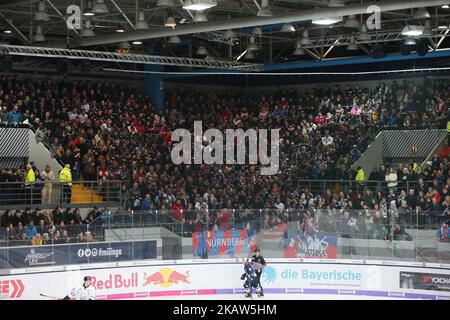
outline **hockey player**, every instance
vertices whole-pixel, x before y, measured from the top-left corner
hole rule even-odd
[[[244,284],[244,288],[247,289],[245,297],[252,297],[252,292],[254,288],[256,292],[260,297],[262,292],[253,264],[250,260],[245,260],[244,269],[245,273],[241,275],[241,280],[245,280]]]
[[[260,248],[259,250],[258,248],[254,250],[254,254],[252,257],[252,261],[255,268],[256,276],[257,274],[258,283],[261,288],[261,291],[260,296],[263,296],[263,288],[262,288],[260,280],[262,273],[263,270],[266,265],[266,262],[264,258],[260,253]]]
[[[72,289],[69,295],[65,296],[63,300],[72,300],[70,299],[79,300],[95,300],[96,298],[96,294],[95,289],[91,284],[91,278],[90,276],[86,276],[85,275],[83,284],[80,287]]]

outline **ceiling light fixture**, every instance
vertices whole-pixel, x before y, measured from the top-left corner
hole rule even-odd
[[[94,16],[95,14],[92,9],[91,1],[87,1],[87,5],[85,9],[84,10],[83,15],[86,16]]]
[[[208,20],[205,14],[201,11],[197,11],[195,14],[194,18],[194,22],[197,23],[207,22]]]
[[[294,56],[301,56],[305,55],[305,52],[301,45],[301,41],[299,40],[297,40],[294,52],[293,53]]]
[[[212,8],[213,7],[217,6],[217,1],[215,0],[185,0],[183,5],[183,9],[187,10],[200,11]]]
[[[42,28],[39,24],[36,28],[36,31],[34,36],[33,37],[33,42],[45,42],[46,40],[46,39],[42,32]]]
[[[136,40],[137,41],[133,41],[132,44],[135,45],[141,45],[144,43],[142,41]]]
[[[429,12],[428,12],[426,8],[422,7],[415,13],[414,17],[417,19],[427,19],[431,18],[431,16]]]
[[[171,16],[169,16],[166,20],[164,25],[167,27],[172,27],[174,29],[176,27],[176,23],[175,19]]]
[[[281,31],[282,32],[295,32],[295,26],[290,23],[286,23],[282,26]]]
[[[417,44],[415,43],[417,43],[415,39],[409,37],[405,40],[404,44],[407,46],[413,46]]]
[[[205,47],[201,46],[200,46],[197,51],[196,54],[202,56],[207,56],[208,54],[208,52]]]
[[[250,60],[254,59],[255,57],[254,53],[251,51],[247,51],[247,52],[244,57],[245,59]]]
[[[3,32],[6,34],[10,34],[13,32],[10,30],[4,30]]]
[[[262,0],[260,8],[257,14],[257,16],[264,17],[269,17],[273,15],[273,14],[269,6],[269,4],[268,0]]]
[[[449,9],[450,7],[449,5],[442,5],[441,8],[445,9]]]
[[[357,22],[355,15],[350,15],[345,24],[345,26],[346,28],[357,29],[359,30],[360,28],[360,24],[358,20]]]
[[[90,37],[95,36],[95,33],[92,27],[90,19],[86,19],[85,22],[84,28],[81,29],[81,33],[82,37]]]
[[[126,41],[119,43],[119,48],[122,49],[130,49],[131,47],[130,43]]]
[[[247,47],[247,51],[254,51],[259,50],[259,48],[257,44],[256,43],[255,37],[252,34],[249,38],[248,46]]]
[[[402,31],[402,35],[407,36],[421,36],[423,33],[425,29],[425,27],[424,26],[412,25],[406,25]]]
[[[356,46],[356,41],[354,36],[351,36],[349,45],[347,46],[347,50],[352,51],[360,50],[359,49],[357,45]]]
[[[315,24],[319,25],[323,25],[327,26],[328,25],[332,25],[337,23],[343,20],[343,18],[341,17],[328,17],[324,18],[320,18],[312,20],[312,23]]]
[[[45,21],[45,22],[50,20],[48,13],[46,11],[46,7],[45,0],[40,0],[38,4],[38,9],[33,18],[34,21]]]
[[[367,42],[371,40],[370,36],[368,32],[368,28],[367,28],[366,24],[363,24],[361,28],[361,31],[359,37],[358,35],[358,40],[361,42]]]
[[[135,26],[136,30],[148,30],[149,28],[147,21],[146,23],[145,13],[142,9],[141,11],[139,11],[136,24]]]
[[[123,33],[126,31],[123,29],[119,29],[121,28],[115,30],[117,31],[115,32],[119,33]]]
[[[310,40],[308,30],[304,30],[302,35],[302,39],[300,41],[301,45],[304,46],[308,46],[312,44],[312,41]]]
[[[92,11],[96,14],[105,14],[109,13],[109,11],[107,7],[104,2],[106,0],[95,0],[94,5],[92,9]]]

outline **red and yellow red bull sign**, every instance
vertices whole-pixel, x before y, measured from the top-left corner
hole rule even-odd
[[[105,277],[100,277],[92,276],[92,285],[98,290],[120,289],[129,288],[137,288],[153,286],[158,287],[167,288],[177,284],[191,284],[189,277],[189,270],[184,273],[177,271],[171,268],[163,268],[156,272],[133,272],[129,274],[109,274]]]
[[[144,273],[144,282],[143,286],[152,285],[160,286],[166,288],[179,283],[190,284],[189,277],[189,270],[184,274],[170,268],[163,268],[157,272],[150,274]]]

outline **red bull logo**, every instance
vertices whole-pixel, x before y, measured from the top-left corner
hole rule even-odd
[[[159,271],[149,275],[146,273],[144,273],[144,282],[143,286],[150,285],[157,285],[166,288],[172,286],[172,285],[181,283],[190,284],[189,277],[189,270],[184,274],[176,271],[170,268],[164,268]]]
[[[131,288],[138,287],[138,272],[134,272],[128,275],[122,274],[109,274],[108,277],[100,279],[94,276],[91,277],[91,282],[92,286],[98,290],[109,289],[127,288]]]

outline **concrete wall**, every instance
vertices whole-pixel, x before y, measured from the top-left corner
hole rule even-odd
[[[358,160],[354,163],[353,167],[361,166],[365,173],[366,179],[368,179],[370,174],[375,166],[380,166],[383,162],[383,132],[380,132],[377,136],[375,140],[371,143]]]
[[[30,128],[29,133],[29,160],[35,162],[37,168],[42,171],[47,164],[51,166],[56,176],[62,167],[56,160],[42,142],[37,143],[35,134]]]

